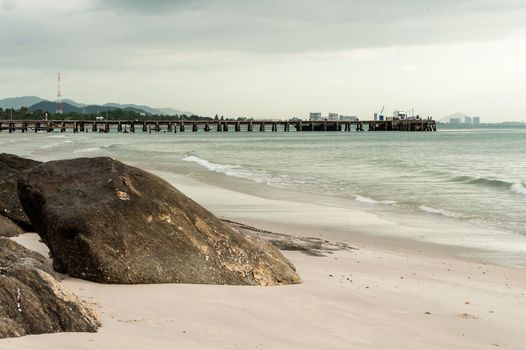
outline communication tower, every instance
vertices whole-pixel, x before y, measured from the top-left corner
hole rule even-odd
[[[60,73],[59,71],[57,78],[57,91],[56,110],[56,114],[63,114],[63,106],[61,98],[62,97],[61,90],[61,78]]]

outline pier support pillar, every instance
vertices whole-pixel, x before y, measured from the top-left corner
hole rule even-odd
[[[148,130],[146,121],[143,121],[142,130],[143,132],[147,132]]]
[[[172,132],[173,130],[172,123],[170,122],[168,122],[167,128],[167,132]]]
[[[122,122],[119,121],[117,126],[117,130],[118,132],[122,132],[123,131],[122,126]]]
[[[197,123],[194,122],[192,126],[192,132],[197,132],[198,130],[198,128]]]
[[[235,130],[236,132],[240,132],[241,131],[241,127],[240,122],[237,122],[235,125]]]
[[[229,127],[228,122],[224,122],[223,129],[224,132],[228,132],[229,131],[228,128]]]
[[[262,132],[266,131],[265,130],[265,123],[263,122],[261,123],[260,124],[259,131]]]
[[[286,122],[284,126],[284,130],[285,132],[289,132],[290,130],[290,123],[288,122]]]
[[[161,129],[160,126],[159,122],[156,122],[155,125],[155,132],[160,132]]]
[[[220,122],[217,123],[217,127],[216,131],[218,132],[222,132],[222,123]]]
[[[92,125],[92,132],[97,132],[97,122],[93,122]]]
[[[210,130],[210,126],[208,122],[206,124],[205,122],[204,130],[205,132],[209,132]]]
[[[248,132],[252,132],[253,130],[253,124],[251,120],[248,124],[247,129]]]
[[[185,124],[186,123],[182,122],[180,124],[180,132],[185,132]]]

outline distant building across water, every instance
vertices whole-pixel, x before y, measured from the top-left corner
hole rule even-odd
[[[310,113],[309,120],[312,121],[321,121],[322,119],[322,113],[314,112],[316,113]]]
[[[309,121],[324,121],[322,120],[331,121],[357,121],[359,117],[355,116],[349,116],[339,115],[339,113],[330,113],[325,117],[321,114],[323,113],[315,112],[311,112],[309,116]]]
[[[328,119],[326,120],[333,121],[338,121],[339,119],[339,114],[337,113],[329,113],[328,115]]]

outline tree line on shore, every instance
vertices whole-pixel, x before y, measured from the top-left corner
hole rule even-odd
[[[156,115],[137,112],[136,110],[113,108],[109,108],[103,112],[86,114],[82,113],[70,112],[59,114],[56,113],[52,114],[42,110],[30,111],[26,106],[19,109],[8,108],[4,109],[0,108],[0,120],[83,120],[95,120],[103,118],[109,120],[134,120],[138,121],[157,120],[249,120],[249,118],[240,117],[238,118],[228,118],[217,114],[213,117],[209,117],[196,115],[188,115],[184,114],[178,115]]]

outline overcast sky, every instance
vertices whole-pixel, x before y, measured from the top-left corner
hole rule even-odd
[[[206,115],[269,117],[307,116],[309,112],[336,112],[346,115],[370,116],[385,105],[388,112],[412,108],[421,115],[440,117],[456,112],[478,115],[486,121],[526,120],[524,102],[526,95],[526,0],[244,0],[161,0],[0,0],[0,98],[29,95],[52,99],[56,96],[56,73],[61,71],[63,97],[87,103],[115,102],[145,104],[155,107],[172,107]]]

